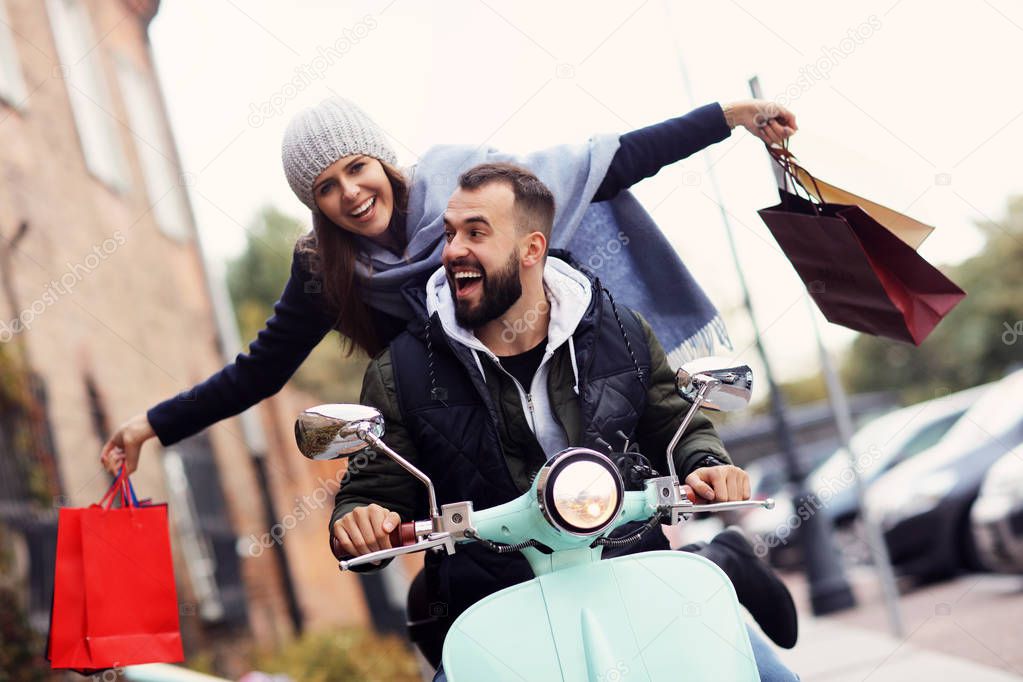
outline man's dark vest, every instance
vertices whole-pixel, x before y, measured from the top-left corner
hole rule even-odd
[[[499,439],[498,412],[470,349],[448,340],[436,314],[428,321],[417,322],[391,343],[390,350],[400,411],[418,454],[417,465],[434,481],[439,505],[469,499],[478,510],[502,504],[522,494],[509,473]],[[580,436],[573,446],[587,446],[604,452],[609,444],[621,443],[620,431],[632,439],[645,405],[651,362],[646,336],[637,316],[629,309],[614,306],[597,281],[589,307],[573,335],[579,374]],[[447,615],[451,620],[474,602],[497,590],[534,577],[521,554],[497,555],[476,544],[461,544],[453,556],[431,554],[427,558],[427,577],[434,615]]]

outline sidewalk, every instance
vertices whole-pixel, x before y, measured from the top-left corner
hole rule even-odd
[[[987,574],[969,574],[947,581],[902,592],[899,601],[906,636],[900,639],[892,636],[874,571],[861,566],[846,571],[859,605],[855,608],[817,619],[811,615],[805,581],[800,574],[782,574],[794,596],[800,616],[800,637],[794,651],[779,650],[779,657],[806,682],[859,682],[959,680],[974,682],[1023,680],[1023,650],[1020,646],[1020,626],[1023,613],[1023,576],[1003,576]]]
[[[972,682],[1002,682],[1019,681],[1020,677],[1001,670],[965,659],[921,648],[882,633],[844,624],[828,618],[815,619],[804,614],[801,617],[799,642],[792,651],[778,650],[781,660],[805,682],[903,682],[909,680],[968,680]]]

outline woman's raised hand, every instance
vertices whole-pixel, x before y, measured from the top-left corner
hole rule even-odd
[[[794,114],[784,107],[772,101],[757,99],[750,99],[727,104],[722,107],[726,121],[730,128],[741,125],[766,143],[779,145],[798,130]]]
[[[101,452],[101,462],[110,474],[116,474],[123,463],[130,475],[137,469],[141,446],[147,440],[156,435],[149,422],[145,412],[134,416],[121,425],[104,445]]]

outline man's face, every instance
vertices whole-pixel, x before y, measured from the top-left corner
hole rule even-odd
[[[505,182],[492,182],[473,190],[458,189],[451,197],[444,215],[446,244],[441,258],[456,307],[456,319],[464,328],[477,329],[501,316],[521,297],[522,291],[519,257],[519,238],[516,226],[516,215],[513,190]]]

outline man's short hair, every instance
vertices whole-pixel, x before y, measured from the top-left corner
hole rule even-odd
[[[494,182],[503,182],[508,184],[514,192],[514,203],[519,219],[517,227],[523,235],[535,231],[542,233],[549,242],[555,214],[555,201],[553,195],[546,185],[527,169],[511,163],[500,162],[480,164],[466,171],[459,177],[459,184],[462,189],[473,190]]]

